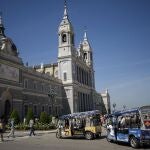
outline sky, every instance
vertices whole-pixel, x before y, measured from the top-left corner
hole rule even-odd
[[[136,107],[144,105],[150,105],[150,0],[67,0],[67,5],[69,17],[74,28],[75,36],[75,44],[77,48],[81,40],[83,40],[83,36],[85,28],[93,51],[95,76],[96,90],[102,94],[108,88],[111,100],[111,105],[116,102],[116,109],[121,109],[124,105],[128,108]],[[58,46],[58,27],[63,16],[64,4],[64,0],[0,0],[0,10],[2,13],[4,25],[6,29],[5,32],[7,36],[11,38],[18,48],[20,56],[25,64],[27,61],[30,66],[43,63],[45,64],[57,62]]]

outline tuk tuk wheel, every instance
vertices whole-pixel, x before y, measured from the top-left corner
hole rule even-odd
[[[63,137],[58,133],[60,132],[56,132],[56,138],[60,139],[61,138]]]
[[[112,140],[108,138],[110,137],[107,136],[106,138],[108,142],[112,142]]]
[[[138,140],[133,136],[130,138],[130,143],[131,147],[136,148],[140,147],[139,146]]]
[[[85,134],[85,138],[88,140],[92,140],[93,138],[93,133],[91,132],[86,132]]]
[[[96,134],[96,138],[100,138],[101,137],[101,133],[97,133],[99,134]]]

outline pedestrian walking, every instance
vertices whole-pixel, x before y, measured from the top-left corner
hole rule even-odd
[[[34,128],[34,120],[32,119],[30,119],[29,123],[30,131],[29,136],[31,136],[33,134],[35,137]]]
[[[26,118],[24,118],[23,120],[24,126],[26,123]]]
[[[3,136],[4,128],[4,124],[1,118],[0,119],[0,133],[1,141],[4,141]]]
[[[8,139],[11,135],[14,139],[15,136],[14,135],[15,126],[14,128],[14,119],[11,119],[10,124],[10,129],[11,129],[9,134],[7,135]]]

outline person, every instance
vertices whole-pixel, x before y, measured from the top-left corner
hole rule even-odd
[[[14,119],[11,119],[10,124],[10,129],[11,127],[10,133],[7,135],[8,139],[11,135],[14,139],[15,136],[14,135],[14,129],[15,131],[14,124]]]
[[[110,124],[107,126],[107,131],[108,129],[109,133],[111,136],[115,136],[114,127],[113,128],[112,124]]]
[[[125,117],[122,116],[120,124],[122,128],[124,128],[126,123]]]
[[[23,122],[25,126],[26,123],[26,118],[24,116]]]
[[[0,131],[1,141],[4,141],[3,136],[4,129],[4,125],[2,119],[0,117]]]
[[[61,120],[59,120],[58,123],[57,127],[58,131],[59,137],[62,137],[63,124]]]
[[[90,116],[90,126],[93,126],[93,118],[94,117]]]
[[[31,136],[33,134],[35,137],[34,128],[34,120],[32,119],[30,119],[29,123],[30,131],[29,136]]]
[[[65,119],[65,128],[68,129],[69,127],[69,119]]]
[[[100,115],[100,120],[102,126],[104,123],[104,116],[102,115]]]

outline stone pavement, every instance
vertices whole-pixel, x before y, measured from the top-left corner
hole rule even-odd
[[[27,131],[23,130],[20,131],[16,130],[15,130],[15,137],[22,137],[29,136],[30,130],[25,130]],[[52,133],[56,133],[56,129],[52,129],[54,130],[35,130],[35,134],[37,135],[48,134]],[[10,131],[6,131],[4,134],[4,139],[8,137],[7,136],[9,132]]]
[[[15,138],[19,139],[20,138],[25,138],[29,137],[30,130],[15,130]],[[45,134],[56,133],[56,129],[51,129],[53,130],[35,130],[35,134],[38,136]],[[4,134],[4,140],[8,140],[7,136],[9,133],[8,129]],[[102,135],[106,135],[106,130],[103,126],[102,129]],[[12,139],[12,137],[9,138]]]

